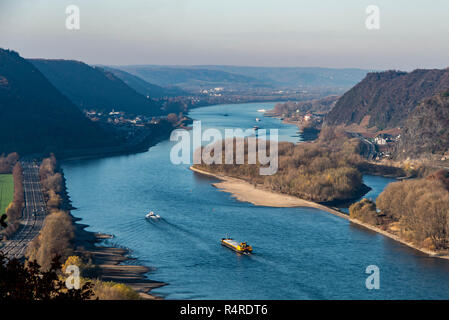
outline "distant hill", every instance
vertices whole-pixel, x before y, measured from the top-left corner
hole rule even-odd
[[[363,121],[370,127],[377,126],[378,129],[391,128],[401,126],[406,118],[423,99],[430,97],[449,88],[449,69],[439,70],[433,69],[431,70],[416,70],[410,73],[395,71],[389,71],[377,73],[370,73],[359,83],[343,95],[338,101],[336,105],[329,113],[326,117],[326,123],[333,125],[346,124],[344,125],[359,124]]]
[[[163,87],[158,85],[152,84],[146,81],[141,78],[131,74],[122,70],[104,66],[98,66],[113,74],[118,78],[119,78],[129,86],[139,93],[145,96],[145,97],[149,96],[151,98],[157,99],[162,98],[169,97],[184,96],[189,94],[182,89],[175,87]]]
[[[347,89],[359,82],[367,74],[368,70],[354,69],[340,69],[304,67],[259,67],[206,65],[202,66],[167,66],[145,65],[135,65],[133,66],[123,66],[115,67],[133,74],[140,77],[149,82],[162,86],[178,86],[185,90],[197,91],[205,88],[222,87],[233,90],[239,90],[258,89],[262,88],[269,89],[278,89],[290,88],[294,89],[321,88],[333,88],[337,91]]]
[[[162,114],[161,107],[159,103],[147,98],[130,87],[112,73],[99,67],[92,67],[82,62],[69,60],[56,60],[30,59],[29,61],[37,67],[49,80],[52,84],[72,101],[76,105],[82,110],[87,109],[94,109],[100,111],[107,112],[112,110],[123,111],[130,114],[152,116]]]
[[[449,92],[445,92],[426,99],[415,108],[404,122],[404,127],[402,131],[401,138],[397,147],[397,157],[402,158],[412,158],[431,157],[436,154],[438,161],[444,153],[449,152]]]
[[[271,84],[276,87],[298,88],[317,87],[333,87],[350,88],[363,79],[369,71],[367,70],[352,68],[344,68],[340,69],[334,68],[306,67],[262,67],[240,66],[221,66],[208,65],[204,66],[196,66],[196,68],[225,71],[231,73],[239,74],[255,78]]]
[[[229,89],[256,88],[272,88],[271,84],[255,78],[239,74],[231,73],[218,70],[211,70],[203,68],[198,68],[187,66],[174,67],[169,66],[136,65],[138,66],[116,66],[113,67],[128,72],[145,80],[145,81],[166,87],[173,86],[179,87],[186,91],[196,92],[202,89],[217,87],[225,87]]]
[[[60,149],[83,148],[115,143],[112,138],[96,125],[86,118],[72,102],[55,88],[33,64],[22,58],[14,51],[0,49],[0,153],[17,151],[23,154],[32,152],[53,151]]]

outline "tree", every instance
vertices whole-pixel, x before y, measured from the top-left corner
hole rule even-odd
[[[432,248],[437,250],[446,248],[449,242],[449,193],[446,187],[446,175],[440,172],[436,172],[425,179],[418,179],[402,181],[389,184],[379,196],[376,202],[379,209],[393,221],[399,222],[403,236],[420,245],[429,244]]]
[[[178,117],[175,113],[171,113],[167,115],[167,121],[169,121],[172,125],[176,125],[177,124],[179,120],[178,121]]]
[[[64,282],[59,275],[61,268],[59,261],[59,257],[55,257],[52,261],[50,269],[44,272],[36,261],[30,262],[26,265],[21,262],[17,259],[8,259],[0,252],[0,300],[85,300],[90,299],[93,295],[92,284],[89,282],[84,283],[80,289],[67,289]]]
[[[74,265],[80,268],[80,270],[83,265],[83,262],[81,258],[78,256],[69,256],[66,261],[62,266],[62,270],[65,274],[66,270],[66,268],[71,265]]]
[[[379,215],[376,209],[376,204],[372,201],[365,198],[360,201],[351,205],[349,209],[350,215],[351,218],[360,220],[360,221],[374,225],[379,225],[381,217]]]
[[[19,158],[19,155],[16,153],[11,153],[6,156],[2,155],[0,155],[0,173],[11,173],[13,167],[17,162]]]
[[[74,228],[70,217],[65,211],[54,211],[45,218],[43,227],[38,237],[33,240],[28,247],[25,255],[30,260],[36,260],[45,269],[50,268],[50,261],[56,256],[68,257],[73,251],[71,243],[74,236]]]

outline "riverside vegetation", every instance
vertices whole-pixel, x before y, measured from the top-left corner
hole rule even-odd
[[[24,263],[14,258],[9,260],[0,251],[0,300],[47,300],[51,299],[78,300],[82,300],[92,297],[93,293],[89,282],[85,282],[79,290],[68,290],[65,286],[65,277],[61,274],[59,261],[60,257],[58,251],[50,260],[44,260],[46,267],[42,268],[36,260]],[[24,199],[23,178],[21,165],[18,161],[19,157],[17,153],[12,153],[7,156],[0,156],[0,173],[5,174],[12,173],[14,185],[13,201],[7,207],[5,211],[7,216],[7,227],[1,231],[1,235],[7,239],[18,230],[20,223],[21,212],[24,206]],[[57,237],[53,237],[47,243],[54,241],[58,241]],[[39,258],[45,258],[42,253]],[[56,184],[57,177],[53,183]],[[46,258],[50,258],[49,254]]]
[[[449,252],[449,170],[439,170],[423,178],[413,179],[389,184],[384,191],[380,194],[375,203],[367,199],[363,199],[350,207],[350,217],[380,228],[398,236],[402,239],[413,244],[418,247],[446,254]]]
[[[23,263],[16,258],[9,260],[0,252],[0,297],[1,301],[14,300],[85,300],[93,297],[92,284],[86,281],[79,289],[67,290],[65,283],[65,279],[61,273],[61,265],[58,256],[54,258],[48,270],[43,270],[38,263],[34,262]]]
[[[75,228],[73,220],[69,212],[63,209],[63,200],[61,194],[63,190],[63,178],[61,174],[58,170],[56,159],[52,156],[43,160],[39,170],[41,182],[43,188],[49,214],[45,219],[43,227],[38,237],[33,240],[28,247],[25,255],[28,261],[28,265],[38,268],[43,272],[56,272],[59,279],[63,279],[67,276],[64,272],[67,265],[76,265],[80,268],[81,274],[81,285],[84,291],[91,288],[92,294],[87,293],[80,296],[83,298],[90,298],[103,300],[132,299],[139,299],[139,294],[127,285],[113,282],[105,282],[96,278],[98,272],[97,268],[87,256],[83,256],[82,252],[82,248],[77,248],[75,242]],[[59,260],[65,261],[61,268],[55,266]],[[30,271],[30,266],[24,269]]]
[[[449,254],[449,171],[445,169],[436,170],[427,166],[398,168],[379,165],[365,160],[359,155],[362,147],[359,139],[349,138],[342,128],[325,126],[315,142],[296,145],[289,143],[279,143],[279,168],[277,173],[272,176],[259,176],[259,164],[255,165],[200,164],[193,167],[213,173],[242,179],[258,187],[316,202],[327,202],[349,200],[360,196],[363,191],[362,173],[408,177],[408,179],[389,184],[376,200],[364,199],[351,205],[349,209],[350,219],[378,228],[419,249],[445,255]],[[245,139],[245,161],[248,157],[248,143]]]
[[[359,197],[365,193],[369,188],[363,184],[362,172],[368,172],[375,171],[379,172],[391,170],[391,168],[371,165],[365,162],[360,153],[363,147],[359,139],[351,138],[340,128],[332,127],[324,127],[316,142],[296,144],[284,142],[279,143],[278,150],[279,167],[276,174],[269,176],[263,176],[259,174],[260,162],[255,165],[243,164],[239,165],[219,164],[207,165],[203,163],[193,166],[199,169],[246,180],[256,186],[260,186],[276,192],[292,195],[307,200],[318,202],[327,202],[346,201]],[[245,163],[247,163],[248,155],[248,140],[245,138]],[[395,173],[401,169],[393,169]],[[223,158],[225,152],[223,148]]]

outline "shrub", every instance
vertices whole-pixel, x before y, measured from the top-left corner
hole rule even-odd
[[[98,298],[100,300],[139,300],[140,298],[139,294],[130,287],[126,285],[113,282],[104,282],[96,280],[93,287],[94,294],[94,298]]]
[[[351,205],[349,209],[350,217],[372,225],[379,225],[381,222],[381,217],[378,213],[376,208],[376,204],[372,201],[364,198],[360,201]]]
[[[66,260],[64,264],[62,266],[62,270],[64,274],[66,272],[66,268],[71,265],[74,265],[80,268],[80,272],[82,269],[84,264],[82,260],[79,256],[69,256]]]

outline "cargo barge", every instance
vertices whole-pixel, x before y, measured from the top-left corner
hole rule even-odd
[[[240,242],[240,243],[236,241],[231,238],[222,238],[221,240],[221,244],[238,253],[252,253],[253,250],[252,247],[245,242]]]

